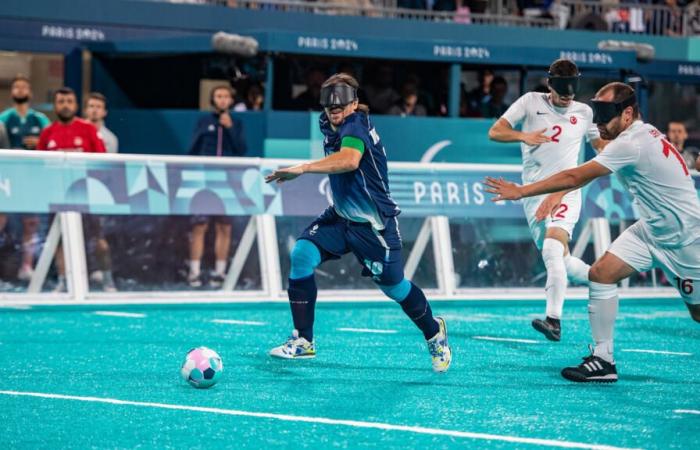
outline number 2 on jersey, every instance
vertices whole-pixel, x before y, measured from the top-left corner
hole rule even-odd
[[[559,136],[561,135],[562,131],[562,130],[561,126],[557,125],[555,125],[554,124],[553,129],[555,132],[555,134],[551,136],[552,143],[553,142],[558,143],[559,141]]]
[[[556,212],[553,216],[554,218],[559,219],[566,219],[565,214],[568,210],[568,206],[565,204],[560,204]]]
[[[662,149],[663,154],[666,158],[670,158],[670,153],[673,153],[675,157],[679,162],[686,176],[690,174],[684,160],[676,148],[666,139],[662,138],[661,141],[663,146]]]

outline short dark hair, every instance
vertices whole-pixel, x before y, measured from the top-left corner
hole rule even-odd
[[[551,64],[549,68],[549,75],[557,77],[570,77],[577,76],[579,73],[578,69],[575,63],[569,60],[565,59],[558,59]]]
[[[10,86],[13,86],[16,82],[21,81],[23,81],[31,85],[31,83],[30,79],[26,76],[22,74],[17,74],[12,80],[10,84]]]
[[[107,109],[107,99],[102,93],[98,92],[92,92],[88,94],[86,101],[93,99],[96,100],[103,102],[105,109]]]
[[[491,86],[495,85],[496,84],[501,84],[507,87],[508,84],[506,80],[503,76],[494,76],[494,77],[491,82]]]
[[[76,97],[77,98],[75,91],[72,88],[64,86],[54,91],[53,99],[54,103],[59,95],[72,95]]]
[[[635,95],[635,90],[628,84],[621,82],[611,82],[600,88],[596,95],[597,98],[609,91],[612,91],[613,95],[613,103],[619,103],[626,100]],[[635,102],[631,105],[633,109],[633,118],[639,118],[640,116],[638,101],[636,99]]]

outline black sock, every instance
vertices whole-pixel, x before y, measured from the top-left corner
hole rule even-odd
[[[304,338],[311,342],[313,341],[313,327],[315,311],[315,305],[317,297],[317,287],[315,281],[314,274],[307,277],[298,279],[289,279],[288,295],[295,329],[299,331],[299,336]]]
[[[416,325],[423,333],[426,340],[433,338],[439,331],[439,325],[433,317],[431,308],[422,290],[411,282],[411,289],[407,297],[399,303],[402,309],[405,313]]]

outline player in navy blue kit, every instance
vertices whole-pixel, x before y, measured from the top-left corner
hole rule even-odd
[[[363,275],[370,277],[387,296],[398,302],[403,310],[422,332],[428,344],[434,371],[445,372],[451,363],[451,353],[448,343],[445,322],[441,317],[434,317],[423,291],[404,277],[401,250],[402,246],[397,217],[400,211],[389,192],[386,155],[379,136],[369,120],[368,107],[359,104],[357,95],[358,83],[353,77],[346,74],[337,74],[330,77],[322,86],[320,103],[324,110],[320,117],[320,127],[325,137],[324,143],[325,159],[278,170],[267,176],[265,181],[281,183],[292,180],[305,173],[328,174],[334,203],[303,231],[291,253],[291,269],[288,292],[295,331],[285,343],[271,350],[271,356],[290,359],[314,358],[316,354],[313,333],[314,315],[317,291],[313,270],[323,262],[352,252],[363,267]]]

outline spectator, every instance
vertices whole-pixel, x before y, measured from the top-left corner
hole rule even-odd
[[[71,88],[63,87],[54,92],[54,112],[59,119],[42,131],[37,146],[37,150],[62,151],[70,151],[100,153],[106,152],[105,145],[99,137],[95,128],[90,122],[76,117],[78,108],[76,94]]]
[[[498,118],[507,110],[509,105],[505,103],[505,96],[506,98],[508,88],[506,80],[500,76],[495,76],[491,83],[489,96],[485,98],[482,104],[482,117],[487,118]]]
[[[246,93],[246,97],[244,101],[237,103],[234,107],[234,111],[238,112],[249,111],[260,111],[263,109],[264,101],[264,92],[263,88],[260,84],[254,83],[249,86]]]
[[[700,34],[700,0],[694,0],[688,4],[685,9],[686,21],[687,27],[686,34],[692,36]]]
[[[489,95],[492,81],[494,78],[494,72],[490,69],[479,70],[478,77],[479,86],[468,92],[467,97],[467,116],[472,117],[482,117],[482,104]]]
[[[41,132],[36,150],[85,152],[94,153],[102,153],[106,152],[104,144],[97,134],[96,128],[89,122],[76,117],[78,106],[76,94],[71,88],[63,87],[55,91],[53,100],[54,112],[59,119]],[[109,268],[109,248],[101,233],[101,226],[97,222],[97,216],[84,216],[83,224],[87,235],[98,242],[96,253],[99,259]],[[58,292],[66,291],[65,266],[62,247],[60,244],[57,249],[55,259],[58,276],[58,282],[54,290]],[[104,285],[105,290],[111,290],[115,287],[111,286]]]
[[[243,156],[247,150],[244,138],[242,124],[232,119],[230,112],[233,102],[233,90],[228,86],[217,86],[211,90],[210,101],[214,111],[200,118],[195,129],[193,143],[190,149],[190,155],[216,156]],[[208,216],[198,215],[192,217],[192,225],[190,249],[189,271],[187,281],[191,287],[198,287],[202,286],[201,263],[204,251],[204,243],[206,232],[211,221],[215,222],[215,269],[209,277],[209,283],[211,287],[220,287],[224,280],[228,258],[231,238],[232,220],[230,216]]]
[[[675,122],[673,121],[668,123],[667,136],[669,140],[680,153],[689,169],[693,169],[700,170],[700,149],[693,147],[686,147],[685,145],[688,135],[685,125],[681,122]]]
[[[326,77],[325,72],[318,68],[312,67],[307,72],[305,78],[306,90],[292,100],[292,109],[302,111],[321,111],[320,100],[320,92],[322,83],[325,81]]]
[[[418,103],[418,91],[416,85],[412,83],[404,83],[401,94],[401,99],[397,102],[389,109],[388,114],[395,115],[399,115],[403,117],[410,116],[426,116],[427,114],[425,107]]]
[[[51,123],[46,115],[31,108],[30,103],[32,97],[31,84],[27,77],[19,75],[11,81],[11,95],[13,106],[0,114],[0,121],[4,124],[9,140],[9,145],[2,148],[22,149],[29,150],[36,148],[41,131]],[[34,244],[37,240],[36,236],[39,225],[39,217],[34,214],[24,214],[22,218],[22,260],[17,277],[24,282],[30,280],[33,274]],[[7,217],[0,214],[5,222]]]
[[[366,95],[369,102],[370,110],[375,113],[382,114],[386,114],[389,110],[401,97],[393,87],[393,79],[394,73],[392,67],[388,65],[381,65],[376,71],[376,77],[373,83],[366,87]]]
[[[118,153],[118,139],[105,125],[104,120],[108,113],[107,106],[107,100],[105,96],[98,92],[93,92],[88,95],[85,106],[84,117],[96,128],[98,135],[103,142],[108,153]]]
[[[31,86],[29,79],[23,76],[18,76],[11,82],[11,95],[13,103],[13,107],[7,109],[0,114],[0,119],[4,124],[9,134],[10,143],[10,147],[16,149],[35,149],[37,145],[39,136],[41,132],[50,122],[46,115],[31,108],[30,103],[32,96]]]
[[[10,144],[8,136],[4,122],[0,121],[0,149],[10,149]]]

